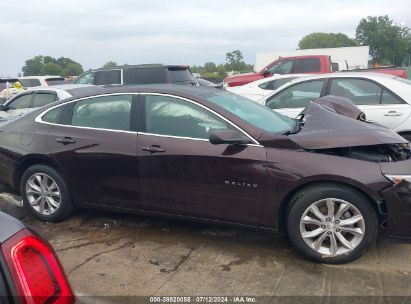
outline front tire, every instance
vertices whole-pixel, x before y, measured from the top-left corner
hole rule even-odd
[[[32,214],[37,218],[46,222],[59,222],[71,215],[74,209],[69,193],[68,188],[64,180],[58,172],[49,166],[43,165],[35,165],[30,167],[23,173],[20,185],[20,189],[23,199],[24,206],[29,209]]]
[[[338,264],[350,262],[362,256],[376,240],[378,229],[378,223],[376,213],[365,196],[358,191],[347,186],[335,184],[325,184],[306,188],[298,192],[291,201],[287,219],[287,229],[290,240],[298,252],[310,260],[323,263]]]

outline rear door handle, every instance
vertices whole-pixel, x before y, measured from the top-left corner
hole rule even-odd
[[[156,153],[163,152],[167,151],[159,146],[154,146],[154,145],[152,146],[145,146],[141,148],[144,151],[150,152],[151,153]]]
[[[72,139],[74,138],[68,137],[65,137],[61,138],[56,138],[56,141],[65,145],[69,144],[76,143],[76,140]]]
[[[394,117],[398,116],[402,116],[403,114],[403,113],[395,111],[387,111],[389,112],[385,112],[384,115],[385,116]]]

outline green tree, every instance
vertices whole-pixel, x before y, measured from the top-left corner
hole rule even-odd
[[[240,50],[233,50],[235,51],[227,52],[226,55],[226,64],[225,66],[226,70],[241,71],[243,71],[245,69],[246,65],[244,61],[243,60],[243,56]]]
[[[225,68],[225,66],[223,64],[219,64],[221,65],[218,65],[217,70],[217,72],[221,79],[223,79],[228,76],[227,75]]]
[[[25,64],[22,69],[24,76],[42,75],[41,72],[41,70],[43,66],[43,56],[39,55],[40,56],[35,56],[34,58],[26,60],[25,63]]]
[[[112,61],[110,61],[106,62],[103,66],[103,68],[112,68],[117,67],[117,63]]]
[[[204,64],[204,68],[207,73],[212,73],[217,72],[217,67],[215,63],[211,62],[208,62]]]
[[[59,65],[58,61],[54,58],[50,56],[44,56],[43,59],[43,64],[53,63],[54,64]]]
[[[342,33],[330,33],[316,32],[305,36],[299,41],[298,45],[299,49],[306,49],[327,48],[348,47],[352,46],[356,46],[357,44],[355,40]]]
[[[63,73],[63,69],[58,64],[51,62],[47,62],[49,63],[44,64],[41,70],[41,74],[44,75],[62,75]]]
[[[374,17],[370,16],[361,20],[356,29],[356,40],[362,45],[368,45],[370,48],[370,55],[372,58],[374,63],[389,63],[397,65],[402,65],[409,55],[407,50],[410,50],[410,32],[408,28],[396,25],[387,15]]]
[[[57,59],[55,63],[64,68],[65,68],[69,67],[67,66],[71,64],[76,64],[78,63],[69,58],[63,57],[61,57]]]
[[[24,76],[45,75],[54,75],[71,76],[78,75],[83,72],[83,68],[80,64],[69,58],[61,57],[57,59],[50,56],[46,56],[38,55],[31,59],[26,60],[24,65],[22,69]]]
[[[83,69],[81,65],[77,63],[68,63],[66,67],[63,70],[63,76],[77,76],[83,73]]]

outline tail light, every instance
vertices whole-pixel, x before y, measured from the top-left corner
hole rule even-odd
[[[47,242],[34,235],[29,230],[24,229],[6,241],[1,246],[5,259],[10,271],[21,303],[28,304],[41,304],[45,303],[66,304],[71,304],[76,303],[76,299],[72,292],[61,265],[54,251]]]

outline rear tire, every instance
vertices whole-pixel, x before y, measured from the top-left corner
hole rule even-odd
[[[350,262],[362,256],[376,240],[378,232],[378,223],[376,213],[370,204],[369,200],[360,192],[347,186],[336,184],[323,184],[305,188],[298,192],[291,200],[287,218],[287,229],[290,240],[298,252],[308,259],[321,263],[338,264]]]
[[[35,165],[30,167],[23,173],[20,184],[20,189],[24,205],[37,218],[46,222],[58,222],[63,220],[72,214],[74,209],[68,189],[67,184],[59,173],[51,167],[44,165]]]

